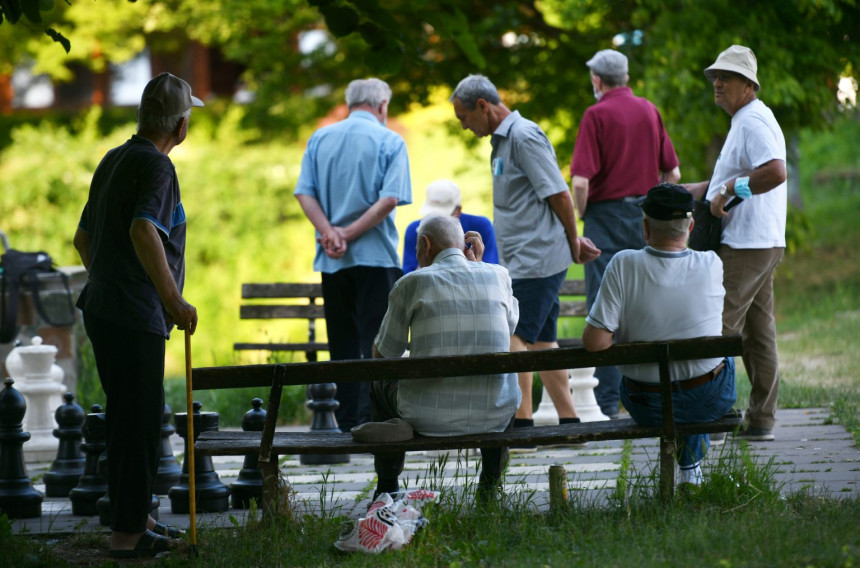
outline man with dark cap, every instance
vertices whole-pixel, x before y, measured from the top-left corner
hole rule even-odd
[[[771,110],[756,97],[760,87],[757,77],[757,59],[748,47],[733,45],[721,53],[714,64],[704,70],[705,77],[712,83],[715,103],[731,116],[731,125],[710,180],[684,186],[697,198],[706,197],[711,203],[711,214],[724,220],[719,255],[724,265],[725,307],[723,314],[723,333],[727,335],[742,334],[744,341],[743,360],[751,386],[744,427],[738,432],[739,436],[750,441],[772,441],[777,404],[779,377],[777,342],[774,309],[773,275],[784,254],[787,205],[786,145],[782,131]],[[724,205],[737,195],[745,201],[728,212],[724,211]]]
[[[628,85],[628,57],[614,49],[606,49],[598,52],[585,64],[589,67],[594,95],[598,102],[587,109],[580,123],[570,169],[572,180],[571,185],[578,214],[584,223],[583,232],[603,253],[592,262],[584,265],[587,307],[593,305],[605,269],[612,257],[622,249],[642,249],[641,213],[635,203],[654,185],[661,182],[676,183],[680,177],[678,158],[657,108],[647,99],[635,96]],[[594,373],[599,382],[595,390],[596,399],[603,413],[611,417],[618,415],[620,373],[615,366],[598,367]]]
[[[692,213],[694,201],[690,193],[678,185],[661,184],[650,189],[642,204],[645,249],[619,251],[608,265],[595,302],[587,318],[583,338],[584,347],[591,352],[610,348],[614,339],[620,342],[651,341],[721,335],[724,292],[722,281],[722,263],[714,251],[700,252],[686,248],[687,238],[693,226]],[[680,423],[708,422],[719,418],[732,408],[736,400],[734,358],[710,358],[671,363],[675,420]],[[653,364],[619,366],[623,376],[620,388],[621,401],[637,423],[654,426],[662,424],[658,366]],[[710,443],[707,433],[681,437],[676,456],[680,469],[680,483],[701,484],[703,476],[699,463],[704,457]]]
[[[76,305],[83,311],[85,329],[93,347],[99,377],[106,396],[106,451],[111,534],[110,555],[117,558],[149,556],[169,549],[171,539],[181,535],[180,529],[157,522],[149,515],[153,485],[158,466],[164,398],[163,388],[165,341],[174,325],[193,334],[197,325],[197,309],[183,298],[186,219],[175,169],[167,154],[186,139],[192,106],[204,106],[184,80],[164,72],[147,83],[138,109],[138,132],[122,145],[107,152],[96,170],[73,242],[90,276]]]

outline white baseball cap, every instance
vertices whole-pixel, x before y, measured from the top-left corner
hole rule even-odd
[[[426,189],[426,196],[425,201],[421,208],[420,213],[422,217],[434,213],[444,215],[451,215],[461,202],[460,189],[453,181],[443,179],[431,182]]]

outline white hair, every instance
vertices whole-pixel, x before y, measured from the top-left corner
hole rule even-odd
[[[367,105],[373,108],[378,108],[385,100],[390,102],[392,94],[391,89],[387,83],[377,78],[370,78],[366,79],[360,79],[351,81],[347,87],[345,94],[346,105],[350,110],[356,106]]]
[[[458,248],[462,250],[465,246],[464,233],[458,217],[448,216],[437,214],[430,214],[423,218],[419,224],[417,231],[418,237],[425,235],[429,238],[432,243],[441,248]]]
[[[138,108],[138,131],[154,133],[168,134],[174,131],[182,119],[186,119],[190,117],[191,113],[191,108],[177,114],[164,116],[150,113]]]
[[[667,237],[676,240],[687,236],[692,218],[686,218],[667,220],[661,220],[651,217],[646,214],[645,217],[648,221],[650,230],[652,233]]]
[[[472,74],[460,81],[449,99],[452,103],[457,98],[469,110],[473,110],[476,106],[478,99],[484,99],[489,103],[495,105],[500,103],[501,99],[497,90],[493,83],[485,76],[476,74]]]

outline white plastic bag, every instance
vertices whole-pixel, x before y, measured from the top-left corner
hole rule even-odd
[[[439,492],[420,489],[409,491],[401,491],[391,495],[383,493],[371,504],[365,517],[353,522],[346,523],[341,534],[335,543],[335,547],[342,551],[360,551],[368,553],[378,553],[388,549],[397,550],[409,543],[417,530],[430,522],[421,514],[425,503],[438,501]]]

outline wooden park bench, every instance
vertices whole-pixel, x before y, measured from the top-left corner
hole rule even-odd
[[[302,283],[279,282],[275,283],[243,283],[241,289],[240,320],[274,321],[278,320],[307,321],[307,342],[280,341],[262,342],[234,342],[234,351],[267,351],[271,353],[296,352],[304,353],[306,361],[318,361],[320,352],[328,352],[329,347],[327,342],[318,340],[317,321],[325,318],[321,283]],[[560,294],[560,334],[564,334],[564,320],[571,318],[585,318],[588,312],[585,298],[585,281],[581,279],[570,279],[563,282]],[[577,332],[577,337],[559,337],[557,341],[560,347],[581,346],[582,342]],[[313,394],[308,392],[309,401]]]
[[[240,351],[258,350],[274,352],[304,352],[308,361],[317,361],[319,352],[328,350],[328,344],[317,340],[316,320],[324,319],[324,310],[322,296],[322,288],[320,283],[244,283],[241,289],[242,301],[251,300],[240,305],[240,319],[245,320],[257,319],[262,320],[307,320],[308,329],[306,342],[234,342],[234,349]],[[585,280],[565,280],[561,292],[560,317],[585,317],[587,313],[586,302],[582,300],[565,299],[564,296],[585,296]],[[581,345],[580,338],[559,338],[559,346],[568,346]]]
[[[528,445],[578,444],[583,442],[656,437],[660,439],[660,496],[670,501],[674,492],[674,458],[677,434],[729,432],[741,424],[741,416],[736,411],[710,423],[680,425],[674,422],[668,362],[684,360],[741,355],[742,339],[736,336],[653,342],[617,344],[602,352],[589,352],[580,347],[513,353],[499,353],[459,356],[416,357],[199,368],[193,370],[194,390],[270,386],[265,426],[262,432],[240,431],[202,432],[195,443],[196,451],[204,455],[258,455],[263,477],[263,511],[270,516],[276,513],[279,499],[278,456],[301,454],[343,454],[458,449]],[[306,385],[332,381],[347,382],[393,379],[404,380],[526,371],[562,369],[641,363],[659,363],[664,422],[658,427],[639,426],[631,419],[521,428],[501,432],[451,437],[416,437],[403,442],[376,444],[355,442],[349,433],[313,432],[275,432],[282,390],[287,385]]]

